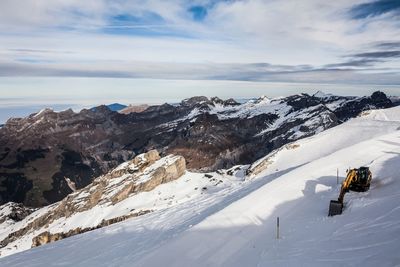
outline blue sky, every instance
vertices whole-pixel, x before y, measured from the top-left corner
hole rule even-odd
[[[388,90],[390,94],[400,94],[400,0],[338,0],[334,1],[312,0],[192,0],[140,0],[135,1],[109,0],[1,0],[0,5],[0,100],[22,98],[29,102],[29,98],[52,99],[52,103],[81,102],[80,98],[91,99],[93,103],[122,98],[134,103],[156,99],[160,102],[185,96],[202,94],[211,95],[218,93],[219,97],[251,97],[259,94],[272,95],[284,95],[309,88],[326,90],[332,93],[365,94],[374,89]],[[73,86],[74,97],[69,91]]]

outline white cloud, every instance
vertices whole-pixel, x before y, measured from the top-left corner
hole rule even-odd
[[[212,6],[208,0],[193,1],[173,0],[118,1],[98,0],[26,0],[22,1],[4,0],[0,2],[0,66],[0,76],[24,75],[31,76],[97,76],[106,75],[152,78],[191,79],[250,79],[264,81],[340,82],[359,83],[373,82],[372,78],[394,84],[399,82],[391,73],[397,73],[400,66],[398,60],[376,64],[373,68],[341,71],[320,69],[329,64],[341,63],[347,60],[344,56],[367,51],[373,42],[399,41],[400,29],[398,22],[387,14],[363,20],[351,20],[349,13],[351,7],[367,0],[344,0],[330,1],[308,0],[265,1],[261,0],[221,1]],[[116,26],[110,24],[111,17],[126,13],[139,18],[157,13],[163,20],[162,25],[155,25],[150,21],[140,25],[143,29],[141,34],[116,34],[104,33],[104,29],[111,29]],[[193,21],[187,10],[193,4],[206,5],[210,8],[204,22]],[[146,28],[156,27],[158,35],[146,36]],[[134,22],[128,21],[123,27],[135,27]],[[251,63],[269,63],[268,67]],[[311,66],[304,72],[304,65]],[[372,72],[378,75],[368,76]]]

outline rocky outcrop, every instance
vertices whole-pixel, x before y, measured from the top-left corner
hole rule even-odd
[[[127,215],[121,216],[106,220],[104,220],[98,225],[94,227],[82,228],[78,227],[67,232],[55,233],[50,233],[48,230],[36,236],[32,240],[32,248],[40,246],[45,244],[50,243],[70,237],[76,235],[80,234],[94,230],[120,222],[121,222],[127,219],[143,215],[152,211],[146,210]]]
[[[170,157],[166,159],[166,164],[162,166],[155,168],[144,174],[140,179],[130,183],[126,183],[123,188],[123,189],[116,193],[112,196],[111,200],[113,204],[117,203],[127,198],[131,193],[147,192],[152,190],[161,184],[169,182],[173,180],[177,179],[184,174],[186,170],[186,166],[185,159],[180,156],[176,157]]]
[[[57,241],[63,238],[62,235],[63,234],[50,234],[50,232],[46,231],[37,236],[33,238],[32,243],[32,247],[36,247],[41,245]]]
[[[10,202],[0,207],[0,224],[8,220],[13,220],[11,221],[17,222],[21,221],[27,217],[29,215],[37,209],[30,208],[23,206],[24,205],[20,203],[16,203]]]
[[[57,112],[47,109],[22,119],[10,119],[0,130],[0,204],[12,201],[35,207],[42,206],[62,200],[65,196],[90,184],[97,177],[110,171],[121,163],[134,158],[138,154],[154,149],[158,150],[162,155],[173,154],[184,156],[189,169],[207,171],[231,167],[238,164],[250,164],[266,154],[286,144],[317,133],[358,115],[362,110],[388,107],[392,105],[390,100],[381,92],[377,92],[368,97],[347,97],[328,95],[320,93],[313,95],[302,94],[281,98],[271,99],[263,97],[241,104],[232,99],[225,100],[200,96],[187,99],[176,105],[165,104],[156,106],[150,106],[140,112],[134,112],[126,114],[115,112],[104,106],[75,113],[71,110]],[[126,170],[133,173],[137,170]]]
[[[120,113],[124,114],[135,113],[139,113],[144,111],[148,108],[150,107],[150,106],[146,104],[141,104],[143,105],[130,105],[127,107],[123,109],[118,111]]]
[[[177,179],[183,175],[186,171],[186,165],[184,157],[171,155],[161,158],[156,150],[152,150],[148,152],[137,156],[133,159],[122,164],[108,173],[95,179],[92,184],[69,195],[64,199],[50,208],[43,214],[28,221],[25,226],[11,233],[4,239],[0,243],[0,247],[3,247],[23,236],[46,228],[57,220],[70,217],[89,210],[99,206],[105,207],[114,205],[136,194],[153,190],[160,185]],[[103,219],[101,223],[92,227],[86,228],[76,228],[64,233],[52,233],[45,231],[34,238],[33,242],[33,246],[35,246],[51,242],[77,234],[95,229],[133,217],[145,214],[150,211],[141,211],[112,218]]]

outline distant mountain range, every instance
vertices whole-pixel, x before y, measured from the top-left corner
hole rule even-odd
[[[381,92],[376,92],[368,97],[347,97],[324,94],[320,92],[313,95],[303,94],[271,99],[264,96],[241,104],[233,99],[223,100],[216,97],[210,98],[200,96],[187,99],[176,105],[165,104],[156,106],[150,106],[140,112],[124,114],[110,110],[127,106],[112,103],[111,107],[101,106],[76,113],[70,109],[60,112],[47,109],[27,117],[10,119],[0,130],[0,204],[10,201],[23,203],[27,206],[39,207],[61,200],[74,190],[87,186],[98,176],[107,172],[121,163],[149,150],[157,149],[161,155],[172,154],[184,156],[189,170],[210,171],[233,166],[239,164],[249,164],[273,150],[293,141],[310,136],[337,125],[370,109],[392,107],[393,103]]]

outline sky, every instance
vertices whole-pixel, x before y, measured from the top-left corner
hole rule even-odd
[[[16,108],[20,105],[67,105],[83,106],[120,101],[127,103],[154,103],[178,100],[189,96],[200,95],[227,97],[251,97],[263,95],[277,96],[321,90],[333,93],[349,95],[363,95],[379,89],[393,95],[400,95],[400,0],[338,0],[334,1],[316,0],[139,0],[0,0],[0,112],[6,117],[4,108]]]

